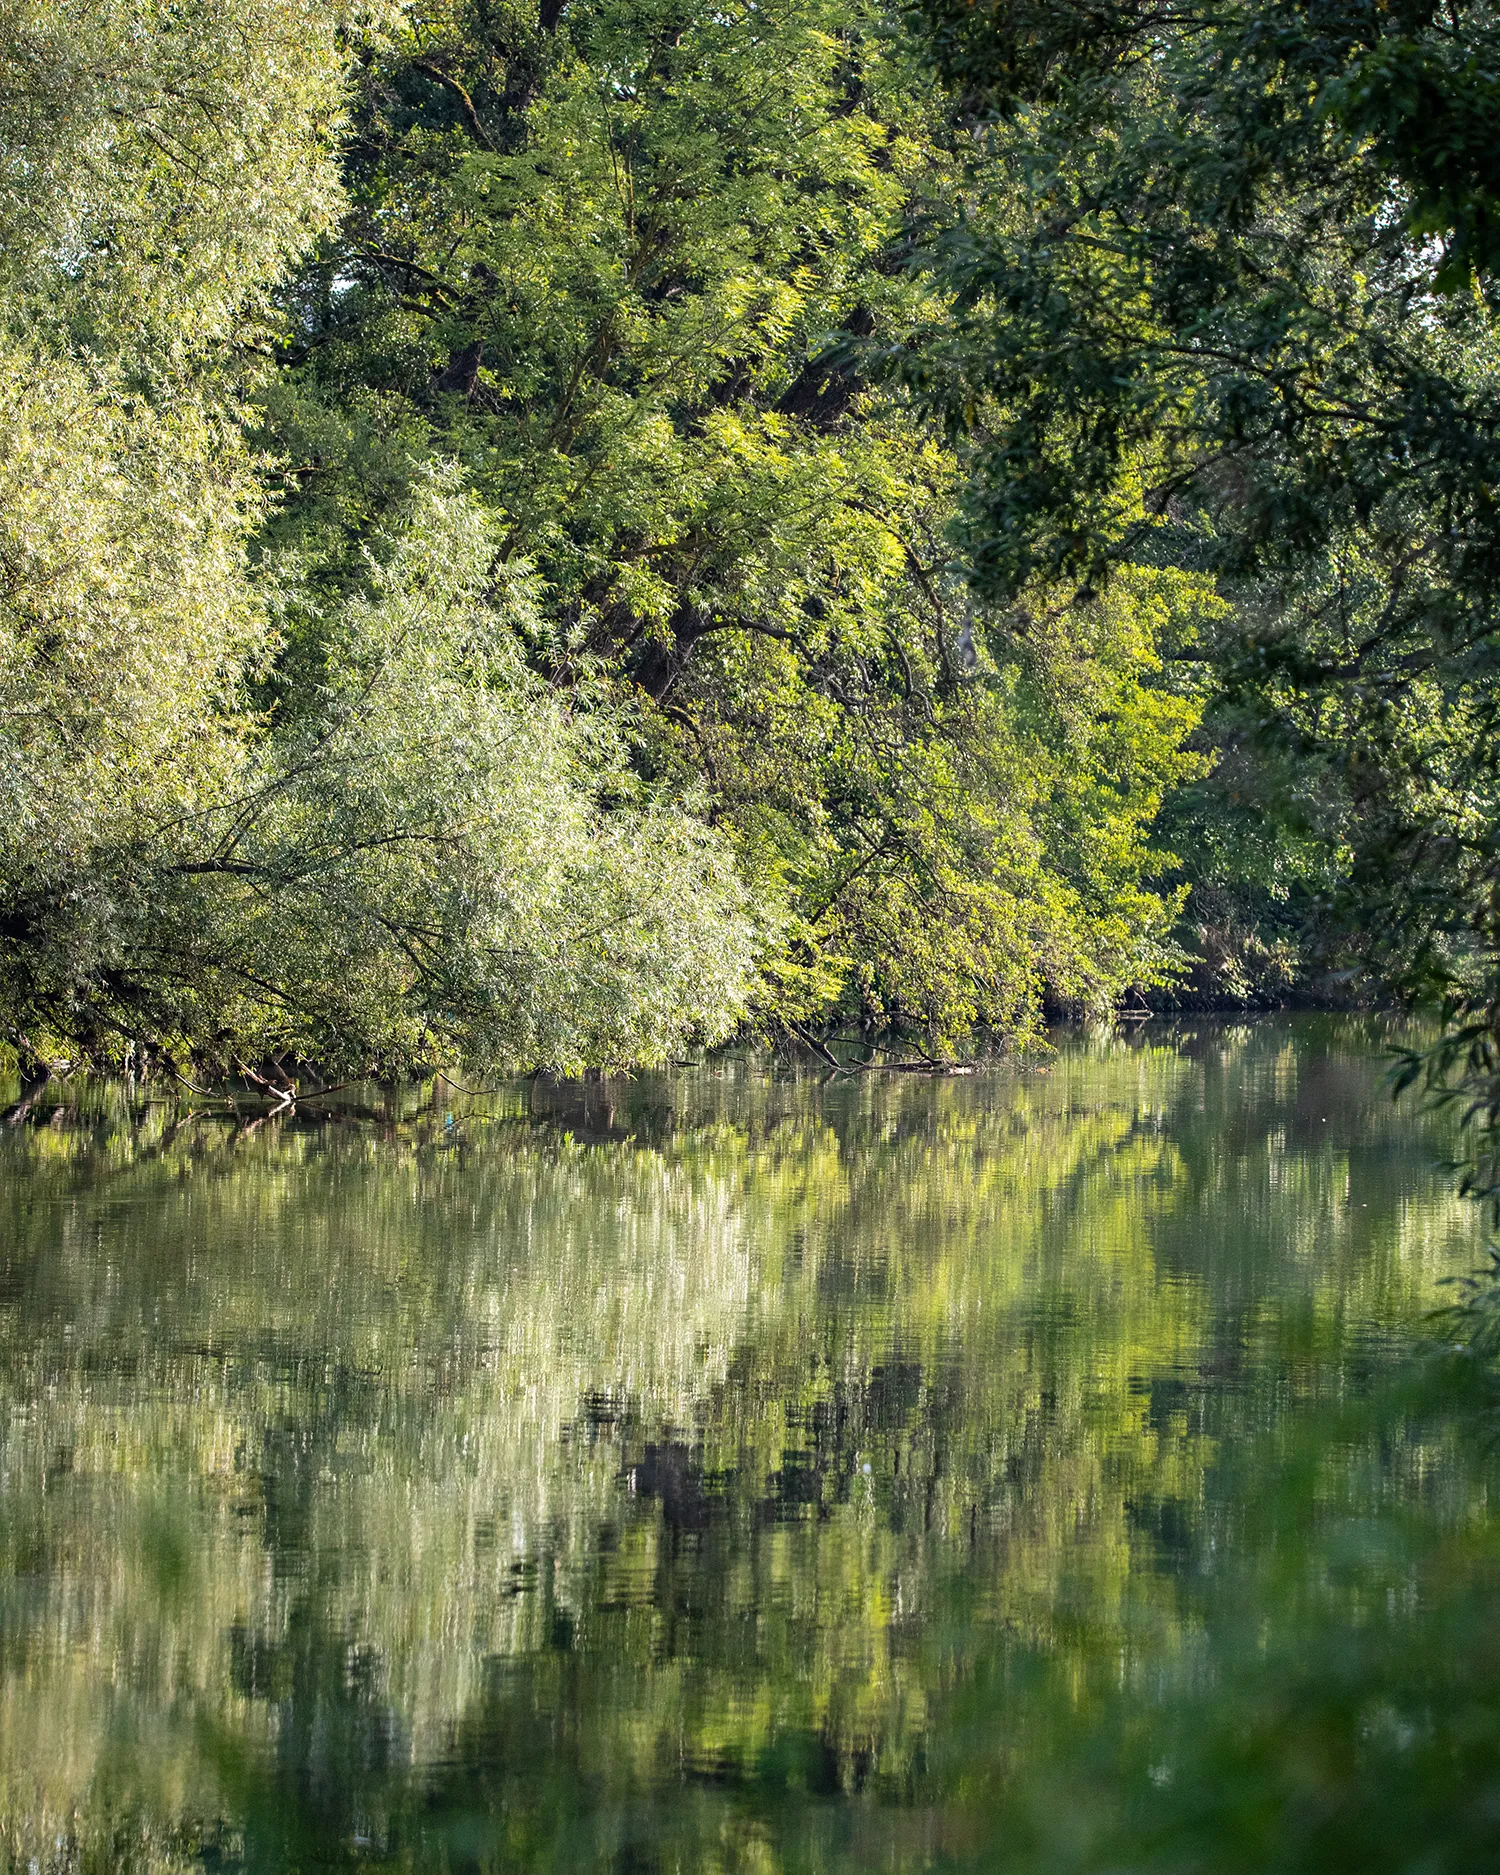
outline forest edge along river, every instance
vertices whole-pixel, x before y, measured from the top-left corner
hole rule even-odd
[[[446,1086],[254,1128],[103,1084],[59,1085],[0,1143],[0,1866],[13,1871],[378,1868],[521,1870],[1471,1870],[1500,1864],[1500,1594],[1490,1376],[1432,1313],[1483,1257],[1482,1218],[1453,1194],[1441,1123],[1388,1095],[1385,1018],[1294,1016],[1059,1035],[1041,1068],[839,1079],[736,1056],[590,1089],[468,1099]]]

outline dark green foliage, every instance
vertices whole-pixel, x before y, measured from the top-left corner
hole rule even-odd
[[[1237,791],[1249,815],[1239,846],[1274,828],[1275,870],[1292,872],[1306,905],[1298,945],[1310,960],[1362,962],[1398,991],[1480,995],[1496,966],[1490,883],[1496,875],[1500,412],[1492,300],[1491,180],[1497,144],[1487,79],[1496,28],[1487,8],[1232,7],[1215,11],[932,6],[923,27],[975,128],[975,154],[959,206],[913,225],[913,265],[952,294],[954,312],[880,358],[961,444],[970,478],[960,535],[976,582],[1002,604],[1040,579],[1090,592],[1121,566],[1174,564],[1210,573],[1232,606],[1205,646],[1206,735],[1250,786],[1198,788],[1220,818]]]

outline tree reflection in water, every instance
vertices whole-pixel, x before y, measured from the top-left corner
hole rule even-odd
[[[131,1104],[125,1089],[84,1089],[11,1131],[0,1159],[0,1384],[4,1387],[0,1616],[0,1844],[18,1867],[399,1866],[532,1870],[1185,1869],[1479,1867],[1495,1830],[1499,1693],[1484,1375],[1414,1348],[1442,1277],[1476,1261],[1475,1226],[1434,1167],[1434,1135],[1381,1091],[1379,1023],[1299,1018],[1062,1043],[1045,1071],[824,1081],[736,1061],[602,1089],[369,1098],[368,1110],[261,1125]]]

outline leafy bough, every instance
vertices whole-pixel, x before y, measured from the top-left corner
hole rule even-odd
[[[15,1034],[75,1046],[107,1064],[129,1047],[135,1059],[286,1084],[290,1065],[315,1063],[321,1071],[403,1073],[425,1063],[459,1063],[474,1073],[538,1067],[561,1071],[660,1060],[692,1038],[719,1040],[743,1011],[756,935],[729,852],[686,802],[652,795],[629,774],[622,725],[599,711],[567,710],[524,666],[516,633],[530,600],[524,573],[494,586],[492,535],[463,494],[431,485],[371,562],[366,588],[345,600],[326,626],[325,674],[311,702],[252,721],[212,794],[90,846],[69,878],[51,877],[29,906],[8,908],[31,925],[3,985]]]

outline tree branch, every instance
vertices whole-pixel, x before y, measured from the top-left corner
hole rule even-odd
[[[477,113],[471,94],[458,80],[431,62],[419,59],[413,61],[413,66],[445,87],[459,99],[472,136],[485,151],[494,153],[495,146],[484,130]]]

